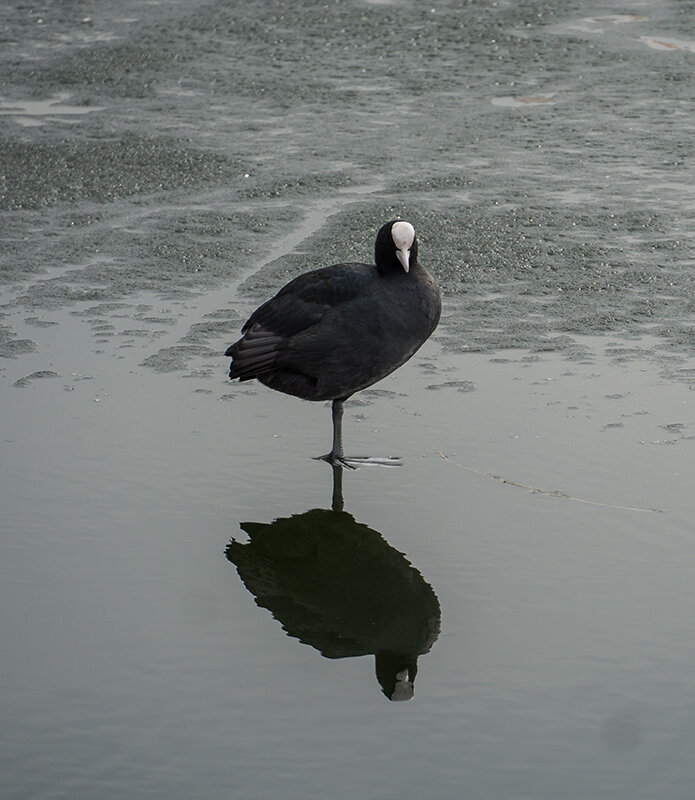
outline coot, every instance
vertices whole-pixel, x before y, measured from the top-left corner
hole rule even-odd
[[[437,326],[441,311],[440,293],[430,274],[417,261],[418,245],[413,226],[406,221],[393,220],[380,227],[375,244],[375,264],[345,263],[318,269],[296,277],[255,311],[242,328],[243,337],[228,348],[225,355],[232,357],[229,376],[243,381],[255,378],[270,388],[308,400],[321,401],[332,400],[333,442],[331,451],[321,458],[336,466],[354,467],[361,463],[391,463],[393,459],[374,459],[344,456],[342,440],[343,403],[350,396],[384,378],[408,360],[428,338]]]

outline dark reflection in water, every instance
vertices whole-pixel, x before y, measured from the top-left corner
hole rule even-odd
[[[409,700],[413,696],[418,657],[430,650],[440,631],[440,606],[432,588],[402,554],[389,545],[380,533],[357,521],[343,509],[341,468],[334,468],[333,509],[314,509],[269,523],[244,522],[239,525],[250,536],[247,545],[231,540],[226,554],[258,605],[271,611],[288,635],[314,647],[325,657],[334,659],[374,654],[377,678],[386,696],[392,700]]]

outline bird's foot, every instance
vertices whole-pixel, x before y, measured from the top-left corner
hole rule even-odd
[[[317,457],[314,460],[324,460],[333,466],[348,469],[355,470],[362,466],[401,467],[403,462],[400,458],[391,456],[385,457],[351,456],[338,456],[332,453]]]

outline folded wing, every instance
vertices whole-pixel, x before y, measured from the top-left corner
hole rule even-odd
[[[360,264],[341,264],[300,275],[285,286],[272,298],[258,308],[242,328],[243,337],[228,348],[225,355],[232,356],[229,377],[244,380],[262,377],[278,370],[290,369],[297,372],[296,358],[292,359],[292,366],[283,363],[283,353],[291,347],[293,338],[313,327],[319,326],[328,310],[348,303],[361,293],[370,276],[369,266]]]

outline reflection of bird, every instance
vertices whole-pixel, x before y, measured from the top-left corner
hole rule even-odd
[[[389,459],[344,458],[342,442],[343,402],[354,393],[382,379],[408,360],[429,337],[439,321],[441,306],[439,291],[429,273],[417,261],[418,244],[412,224],[404,221],[390,221],[379,230],[375,245],[375,264],[344,263],[306,273],[291,281],[253,313],[242,329],[243,337],[228,348],[225,354],[232,357],[229,376],[243,381],[256,378],[269,387],[304,399],[333,401],[333,447],[324,459],[333,464],[356,466],[350,463],[388,463]]]
[[[250,536],[247,545],[231,540],[226,552],[227,558],[236,565],[239,575],[259,606],[269,609],[287,633],[332,659],[375,654],[376,674],[385,694],[392,700],[409,700],[413,695],[418,656],[428,652],[438,636],[440,627],[440,607],[433,589],[403,555],[388,544],[378,532],[359,522],[342,509],[342,496],[339,489],[334,492],[334,510],[315,509],[270,523],[242,523],[241,528]]]

